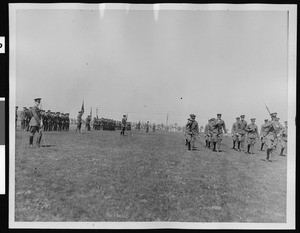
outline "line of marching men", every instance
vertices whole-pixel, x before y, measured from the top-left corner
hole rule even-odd
[[[70,122],[69,113],[67,113],[53,112],[49,110],[47,111],[44,110],[40,110],[40,113],[42,121],[44,131],[69,131]],[[29,123],[33,115],[31,106],[29,109],[27,107],[23,107],[23,110],[20,115],[21,121],[21,129],[28,131],[30,130],[30,127]]]
[[[259,132],[256,124],[255,123],[256,118],[251,118],[251,123],[248,124],[245,120],[245,115],[236,118],[236,122],[232,125],[232,135],[233,145],[232,149],[245,152],[249,154],[254,154],[254,146],[256,142],[256,139],[260,139],[261,143],[260,151],[266,150],[266,160],[271,162],[275,152],[279,146],[280,150],[280,155],[283,156],[283,152],[287,149],[287,140],[288,128],[287,121],[284,122],[285,126],[283,127],[280,123],[276,113],[270,113],[271,120],[266,119]],[[217,152],[221,152],[220,147],[224,132],[227,137],[227,131],[224,120],[221,119],[222,114],[217,114],[217,118],[212,118],[208,120],[208,124],[205,126],[204,133],[206,144],[205,146]],[[186,145],[188,146],[188,150],[195,149],[194,144],[196,137],[199,133],[199,127],[194,114],[191,114],[186,125]],[[247,146],[247,151],[244,147],[245,141]]]

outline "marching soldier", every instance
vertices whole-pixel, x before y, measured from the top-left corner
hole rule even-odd
[[[35,103],[34,107],[31,108],[32,115],[31,119],[29,123],[30,129],[29,144],[32,148],[33,144],[33,139],[36,132],[38,133],[36,144],[39,148],[40,147],[40,143],[42,136],[42,123],[40,106],[41,98],[37,98],[33,100],[35,101]]]
[[[280,136],[280,140],[279,140],[281,148],[280,156],[284,156],[283,153],[286,148],[287,148],[287,144],[288,128],[287,121],[283,122],[285,123],[285,127],[284,127]]]
[[[244,152],[244,145],[246,132],[245,129],[247,126],[247,121],[245,121],[245,115],[240,115],[241,119],[239,123],[239,131],[240,129],[239,136],[238,149],[239,151],[243,150]]]
[[[186,126],[186,138],[187,142],[188,150],[194,150],[195,148],[194,143],[196,139],[196,137],[199,133],[199,130],[198,123],[195,119],[196,115],[192,114],[190,114],[190,118],[189,118],[187,123]]]
[[[271,119],[272,120],[265,124],[264,129],[265,129],[267,133],[266,134],[266,159],[268,162],[272,162],[273,154],[277,146],[278,142],[278,138],[280,135],[283,129],[282,125],[279,122],[277,117],[277,113],[270,113]]]
[[[124,137],[124,133],[126,129],[127,123],[127,116],[125,115],[123,115],[123,117],[121,121],[121,130],[120,135],[123,135]]]
[[[267,128],[265,127],[268,122],[268,119],[266,119],[265,118],[264,123],[261,127],[260,133],[261,145],[260,151],[264,151],[264,147],[266,140]]]
[[[211,138],[210,132],[209,131],[209,127],[211,120],[212,119],[208,119],[208,122],[205,126],[204,131],[204,135],[206,143],[205,147],[206,147],[210,148]]]
[[[76,133],[78,131],[81,135],[82,132],[81,131],[82,117],[82,113],[80,110],[78,113],[77,120],[77,124]]]
[[[239,125],[240,117],[236,117],[236,121],[237,122],[233,123],[231,131],[233,143],[233,148],[231,149],[236,149],[235,147],[237,143],[238,145],[240,141],[239,140],[239,130],[240,132]]]
[[[252,117],[251,122],[245,129],[247,132],[247,153],[250,154],[254,154],[253,149],[254,149],[254,145],[256,141],[256,137],[259,138],[258,128],[256,124],[255,123],[255,118],[253,118]]]
[[[221,119],[221,113],[217,114],[217,119],[214,121],[212,133],[212,138],[214,147],[213,151],[221,152],[220,148],[221,142],[223,138],[223,130],[225,134],[227,137],[227,132],[224,120]]]

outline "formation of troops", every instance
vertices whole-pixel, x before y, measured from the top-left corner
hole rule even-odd
[[[244,115],[238,116],[233,124],[231,130],[233,145],[232,149],[250,154],[254,154],[254,145],[260,140],[260,151],[266,151],[266,160],[271,162],[275,151],[280,147],[280,155],[284,157],[284,152],[287,148],[287,142],[288,128],[287,121],[284,122],[284,126],[281,125],[276,113],[270,113],[271,120],[266,119],[259,132],[258,126],[255,123],[256,119],[251,117],[249,125],[247,122]],[[25,131],[30,131],[29,138],[29,145],[33,147],[33,137],[37,133],[36,145],[40,148],[41,139],[44,131],[69,131],[70,123],[69,113],[64,113],[41,110],[40,106],[41,98],[36,98],[34,101],[34,106],[29,108],[24,107],[20,115],[21,119],[21,129]],[[221,143],[223,139],[223,135],[227,136],[227,131],[225,122],[222,118],[222,114],[218,113],[216,118],[208,119],[208,123],[204,127],[205,146],[215,152],[221,152]],[[110,119],[103,118],[99,119],[97,115],[93,120],[89,114],[84,122],[86,130],[90,131],[92,127],[95,130],[121,130],[120,134],[124,136],[126,130],[131,130],[131,123],[127,121],[128,115],[123,115],[122,121],[117,121]],[[198,123],[195,119],[197,115],[191,114],[185,126],[185,139],[188,150],[194,150],[196,140],[199,135],[199,128]],[[155,132],[157,128],[155,124],[150,125],[148,120],[144,125],[139,122],[134,125],[136,129],[145,129],[147,133],[151,131]],[[83,112],[79,110],[76,122],[77,125],[76,132],[82,133],[82,126],[83,122],[82,118]],[[18,106],[16,106],[16,124],[18,119],[18,113],[17,115]]]
[[[249,125],[245,119],[245,115],[241,115],[240,117],[236,117],[236,122],[233,123],[231,131],[233,143],[232,149],[245,152],[248,154],[254,154],[254,146],[258,140],[261,143],[260,148],[261,151],[266,151],[266,160],[271,162],[275,152],[279,147],[280,151],[280,155],[284,157],[284,152],[287,148],[287,133],[288,128],[287,121],[284,122],[285,126],[281,125],[277,116],[277,113],[271,113],[270,115],[271,119],[266,119],[259,132],[258,126],[255,123],[256,118],[251,118]],[[209,148],[216,152],[221,152],[221,143],[223,139],[223,135],[227,136],[227,132],[224,120],[221,119],[222,114],[217,114],[217,118],[210,118],[204,129],[204,136],[206,144],[205,147]],[[185,134],[188,150],[196,149],[194,144],[199,133],[199,127],[194,114],[191,114],[186,125],[186,130]]]
[[[46,131],[68,131],[69,129],[70,122],[69,113],[51,112],[50,110],[46,111],[44,110],[40,110],[41,119],[42,119],[43,130]],[[23,107],[23,112],[22,110],[20,114],[21,122],[21,129],[25,131],[29,131],[30,127],[29,123],[33,115],[32,111],[33,107],[27,108],[28,107]],[[18,117],[17,113],[16,116],[16,122],[18,118]]]

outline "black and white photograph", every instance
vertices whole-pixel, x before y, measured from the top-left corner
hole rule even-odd
[[[77,3],[37,4],[9,3],[9,224],[10,228],[67,228],[108,229],[131,228],[232,229],[290,229],[295,228],[296,64],[297,5],[255,4],[82,4]]]

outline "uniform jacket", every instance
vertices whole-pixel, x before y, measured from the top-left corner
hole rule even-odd
[[[267,124],[263,124],[261,127],[260,134],[262,136],[266,136],[268,131],[266,125]]]
[[[272,120],[270,121],[269,122],[265,124],[263,128],[265,129],[267,133],[266,135],[270,134],[274,134],[276,137],[279,133],[280,135],[283,129],[283,126],[277,121]]]
[[[232,135],[233,134],[239,133],[240,129],[239,126],[240,128],[239,122],[234,122],[236,123],[233,123],[231,131]]]
[[[186,132],[189,133],[193,133],[191,134],[198,133],[199,133],[199,129],[197,121],[194,120],[194,122],[193,120],[190,124],[189,121],[186,125]]]
[[[247,121],[243,120],[245,121],[239,121],[239,124],[240,132],[238,133],[242,134],[246,134],[246,130],[245,129],[247,126]]]
[[[252,123],[251,123],[244,129],[247,131],[247,135],[250,137],[254,138],[259,136],[258,132],[258,128],[256,124]]]
[[[220,120],[216,120],[215,125],[216,126],[214,126],[217,131],[217,133],[223,133],[224,130],[224,133],[227,133],[226,126],[225,127],[225,123],[222,119]]]
[[[206,123],[204,130],[204,134],[206,135],[210,134],[209,129],[209,124],[210,126],[209,122],[207,125]]]
[[[32,115],[31,119],[29,123],[29,126],[39,126],[41,123],[41,110],[37,107],[39,106],[34,106],[31,110]]]
[[[126,126],[127,122],[127,118],[125,117],[123,117],[121,122],[121,126],[124,127]]]

